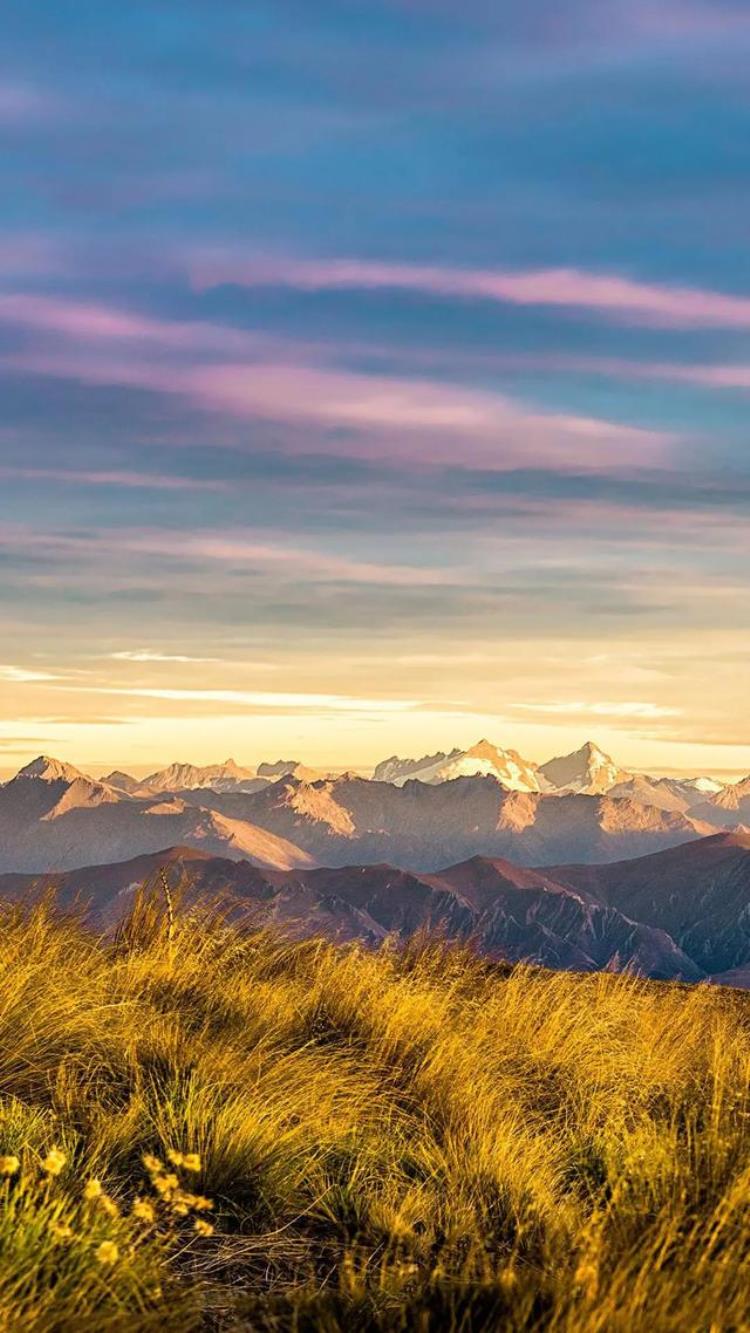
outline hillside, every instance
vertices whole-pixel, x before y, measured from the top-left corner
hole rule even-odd
[[[145,904],[115,941],[100,944],[73,920],[5,909],[0,924],[0,1195],[0,1301],[9,1330],[227,1330],[457,1330],[461,1329],[667,1331],[747,1327],[750,1314],[746,1270],[750,1249],[746,1204],[750,1054],[747,996],[715,988],[659,985],[629,978],[501,969],[462,951],[421,943],[400,954],[311,942],[290,944],[270,933],[238,933],[216,916],[179,916],[171,939],[158,910]]]
[[[685,848],[670,849],[649,857],[607,865],[555,867],[548,872],[559,882],[585,892],[652,927],[664,930],[707,972],[723,973],[750,963],[750,834],[728,833],[706,838]]]
[[[327,868],[269,869],[246,859],[235,860],[186,847],[177,847],[112,864],[92,866],[52,876],[0,876],[0,899],[24,900],[53,888],[61,905],[81,908],[92,927],[113,930],[131,908],[140,885],[160,887],[162,874],[190,905],[231,898],[252,911],[253,924],[280,927],[289,938],[319,936],[340,942],[358,940],[370,949],[386,939],[403,945],[419,932],[438,932],[447,940],[470,943],[486,957],[509,962],[525,961],[556,969],[626,971],[662,980],[700,981],[707,970],[659,924],[647,923],[591,892],[504,860],[477,857],[430,874],[419,874],[385,864]],[[705,856],[691,857],[690,850],[687,846],[680,857],[681,873],[696,893]],[[750,961],[750,945],[739,925],[733,967]],[[651,857],[638,863],[646,875]],[[745,871],[750,873],[750,854],[745,855]],[[732,902],[738,914],[744,905]]]

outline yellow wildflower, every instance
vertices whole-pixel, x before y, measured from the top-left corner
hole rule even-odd
[[[96,1257],[100,1263],[108,1265],[114,1264],[119,1259],[119,1250],[117,1245],[111,1241],[104,1241],[100,1243],[95,1252]]]
[[[18,1157],[14,1155],[2,1155],[0,1158],[0,1175],[5,1176],[10,1176],[16,1174],[20,1167],[20,1161]]]
[[[144,1154],[142,1157],[142,1161],[143,1165],[149,1173],[155,1173],[163,1171],[163,1164],[160,1159],[152,1154]]]
[[[195,1153],[186,1153],[182,1159],[182,1164],[185,1169],[191,1172],[200,1172],[201,1168],[201,1160],[199,1154]]]
[[[203,1218],[196,1218],[194,1224],[194,1228],[195,1232],[202,1236],[208,1237],[214,1234],[214,1227]]]
[[[167,1153],[167,1158],[172,1165],[179,1167],[183,1165],[183,1154],[176,1150],[170,1149]]]
[[[102,1194],[99,1199],[99,1206],[109,1217],[117,1217],[120,1211],[117,1202],[109,1196]]]
[[[73,1230],[69,1224],[61,1223],[52,1223],[50,1226],[50,1233],[58,1240],[70,1239],[73,1235]]]
[[[158,1192],[163,1195],[167,1195],[179,1187],[179,1181],[177,1176],[172,1172],[167,1174],[158,1174],[153,1177],[153,1185]]]
[[[189,1206],[183,1202],[175,1202],[172,1207],[172,1211],[179,1216],[187,1216],[189,1212]]]
[[[55,1177],[60,1174],[67,1161],[66,1155],[60,1150],[53,1147],[42,1162],[42,1169],[50,1176]]]
[[[132,1213],[134,1217],[141,1221],[148,1223],[153,1223],[155,1219],[155,1211],[153,1206],[150,1202],[136,1198],[132,1207]]]
[[[178,1190],[173,1197],[173,1203],[185,1205],[189,1209],[193,1209],[197,1211],[205,1211],[213,1208],[213,1202],[204,1196],[194,1194],[183,1190]]]
[[[102,1186],[100,1181],[96,1178],[90,1178],[84,1187],[83,1196],[85,1200],[90,1201],[97,1199],[102,1195]]]

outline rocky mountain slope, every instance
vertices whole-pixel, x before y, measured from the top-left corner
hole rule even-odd
[[[411,870],[428,871],[475,856],[504,857],[527,866],[544,862],[605,861],[641,855],[705,836],[722,828],[678,809],[665,809],[627,797],[511,790],[494,775],[464,776],[433,784],[412,778],[401,784],[371,781],[348,774],[311,781],[292,774],[273,782],[263,778],[258,789],[190,787],[174,792],[153,790],[146,784],[128,792],[120,774],[109,783],[92,779],[73,768],[42,757],[0,788],[0,870],[43,871],[130,857],[176,843],[202,847],[234,857],[248,856],[259,864],[281,867],[316,863],[329,866],[387,861]],[[196,776],[181,770],[172,774],[175,781]]]
[[[280,926],[294,937],[321,935],[340,941],[358,940],[371,947],[388,937],[403,941],[420,931],[438,932],[446,938],[470,942],[485,955],[503,961],[528,961],[556,969],[631,971],[656,978],[695,981],[704,973],[664,930],[634,921],[613,906],[597,901],[591,894],[556,882],[550,875],[514,866],[504,860],[476,857],[432,875],[417,875],[386,865],[283,871],[262,869],[247,862],[214,857],[203,852],[181,847],[113,865],[96,866],[41,880],[19,875],[0,877],[0,897],[16,899],[54,884],[63,905],[81,904],[98,925],[111,928],[126,914],[140,885],[151,885],[160,891],[159,876],[163,870],[175,888],[181,884],[187,897],[233,899],[251,910],[252,922]]]
[[[575,860],[598,861],[645,853],[710,834],[717,828],[676,811],[665,811],[622,798],[511,792],[493,777],[463,777],[434,785],[411,779],[399,786],[346,776],[307,784],[289,778],[250,796],[231,794],[209,798],[213,807],[237,819],[244,819],[271,831],[304,849],[319,863],[329,865],[386,860],[411,869],[426,870],[475,855],[503,856],[526,865],[549,861]]]
[[[547,788],[561,792],[594,795],[606,793],[619,783],[626,781],[630,775],[616,765],[613,759],[592,742],[587,742],[581,749],[566,756],[553,759],[540,767],[539,772]]]
[[[551,869],[549,873],[559,882],[587,893],[650,926],[667,931],[706,973],[721,973],[750,964],[750,834],[724,833],[684,847],[670,849],[653,856],[604,865],[564,866]]]
[[[97,860],[111,861],[158,849],[175,842],[183,842],[225,855],[247,857],[259,864],[283,867],[312,864],[312,857],[266,828],[256,828],[246,820],[235,820],[221,812],[189,803],[171,794],[139,800],[56,762],[41,757],[0,789],[0,870],[41,872],[67,869]]]

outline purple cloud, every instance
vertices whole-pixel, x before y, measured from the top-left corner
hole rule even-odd
[[[334,258],[318,260],[264,258],[245,261],[218,256],[194,259],[189,265],[191,279],[198,290],[229,283],[246,287],[285,286],[305,291],[388,289],[415,292],[431,296],[490,301],[523,306],[549,306],[594,311],[621,323],[667,328],[750,328],[750,298],[702,289],[643,282],[612,274],[600,274],[565,268],[524,271],[520,272]]]
[[[0,357],[0,368],[97,385],[118,385],[181,397],[206,411],[240,419],[315,424],[335,433],[295,438],[291,450],[347,456],[370,456],[419,464],[452,464],[503,470],[518,467],[621,468],[624,449],[631,465],[652,466],[665,464],[675,441],[670,433],[621,425],[601,419],[558,413],[543,413],[502,394],[428,380],[369,375],[302,364],[278,363],[166,366],[145,359],[29,352]],[[343,426],[352,433],[344,440],[334,430]]]
[[[363,454],[421,463],[453,463],[499,469],[521,466],[618,467],[624,450],[632,464],[663,464],[674,441],[667,433],[626,426],[591,417],[542,411],[500,393],[456,383],[360,372],[318,362],[347,350],[324,347],[312,361],[312,351],[292,342],[285,360],[283,342],[215,324],[163,320],[111,306],[29,294],[0,296],[0,321],[14,329],[31,329],[39,341],[0,358],[0,368],[97,385],[120,385],[183,398],[205,410],[234,418],[317,425],[325,432],[298,441],[296,448],[340,454]],[[340,427],[351,433],[345,441],[339,435]]]

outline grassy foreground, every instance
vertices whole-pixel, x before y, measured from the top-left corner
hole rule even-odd
[[[208,915],[179,917],[170,942],[153,909],[143,908],[116,942],[99,942],[74,921],[42,907],[4,910],[0,922],[0,1183],[0,1330],[389,1329],[730,1330],[750,1325],[750,1096],[750,1011],[746,997],[704,987],[688,989],[613,977],[496,970],[463,951],[428,944],[381,954],[243,933]]]

